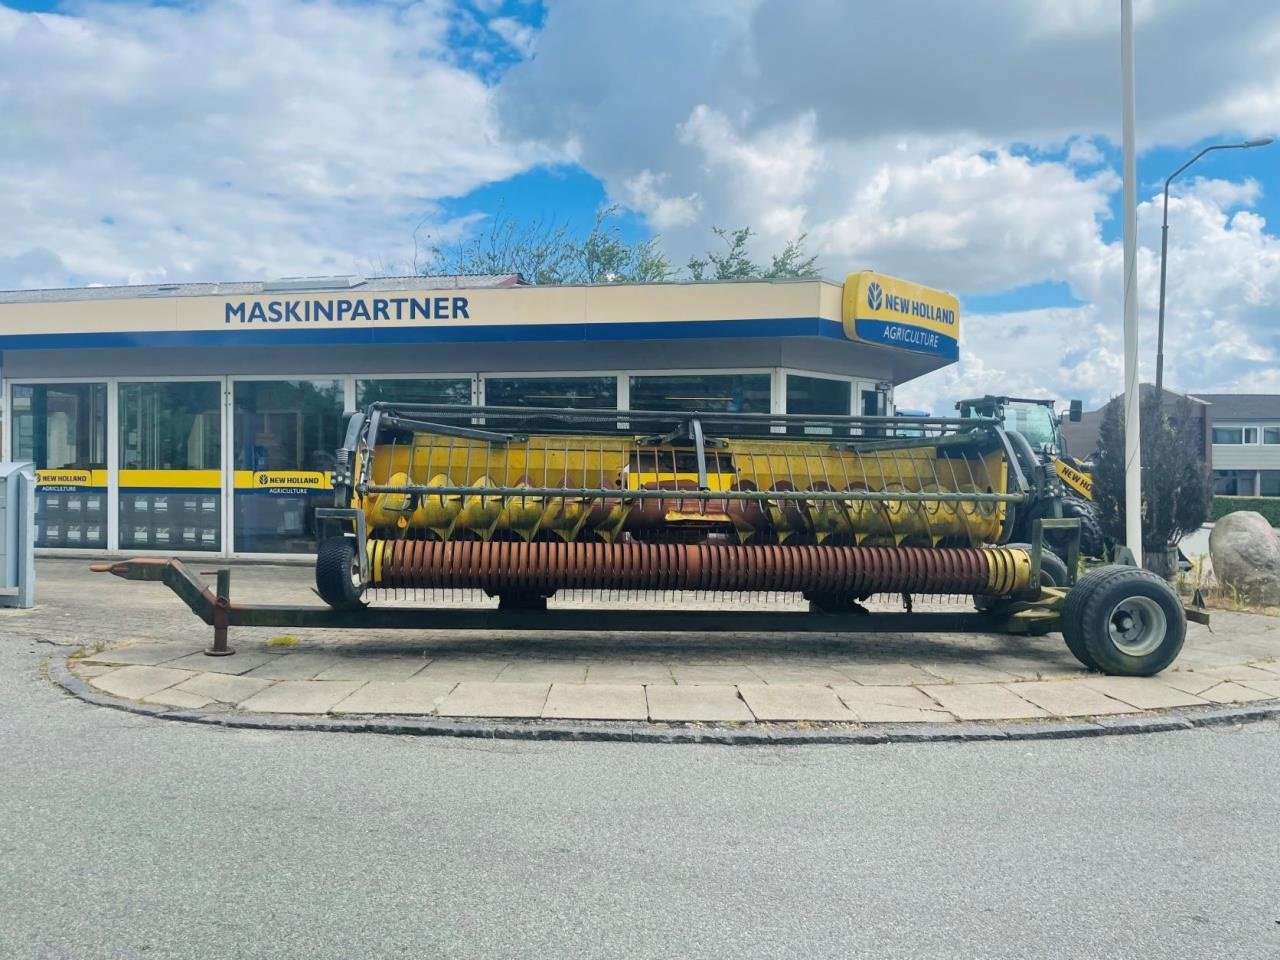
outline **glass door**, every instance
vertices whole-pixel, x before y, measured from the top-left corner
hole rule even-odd
[[[312,553],[316,548],[315,506],[329,503],[333,492],[331,478],[337,448],[342,440],[343,384],[340,379],[295,380],[235,380],[232,384],[233,421],[233,543],[236,553]]]
[[[103,382],[15,384],[12,388],[11,448],[14,459],[34,461],[36,469],[36,546],[89,549],[107,548],[107,384]]]
[[[195,551],[221,552],[223,483],[222,458],[222,381],[191,381],[121,382],[118,386],[118,543],[121,550]]]

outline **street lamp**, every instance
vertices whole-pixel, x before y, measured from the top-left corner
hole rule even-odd
[[[1165,317],[1166,269],[1168,226],[1168,210],[1169,188],[1172,181],[1201,158],[1211,151],[1230,149],[1244,149],[1268,145],[1273,142],[1273,137],[1258,137],[1239,143],[1216,144],[1204,148],[1167,177],[1164,184],[1160,282],[1159,295],[1158,335],[1155,381],[1157,399],[1162,397],[1163,368],[1164,356],[1163,350]]]

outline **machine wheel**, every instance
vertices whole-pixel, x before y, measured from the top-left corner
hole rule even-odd
[[[1151,676],[1165,669],[1178,655],[1185,639],[1186,623],[1179,597],[1164,579],[1144,569],[1114,565],[1095,569],[1084,576],[1069,593],[1061,613],[1063,634],[1069,649],[1084,665],[1111,675],[1130,676]]]
[[[1107,552],[1107,542],[1092,502],[1073,496],[1066,496],[1062,502],[1062,512],[1064,517],[1075,518],[1080,521],[1080,552],[1082,556],[1097,559],[1105,557]]]
[[[328,537],[320,543],[316,560],[315,573],[316,589],[322,599],[335,609],[353,609],[364,605],[361,598],[362,584],[355,540],[345,536]]]
[[[1067,585],[1069,578],[1068,568],[1063,560],[1049,549],[1043,548],[1041,552],[1041,586],[1062,587]],[[1009,602],[1004,598],[982,595],[974,596],[975,608],[983,612],[990,612],[998,609],[1001,604]],[[1031,550],[1031,545],[1023,543],[1009,543],[1008,547]]]

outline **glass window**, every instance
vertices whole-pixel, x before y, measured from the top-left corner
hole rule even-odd
[[[1280,496],[1280,470],[1262,470],[1260,473],[1259,494],[1262,496]]]
[[[1258,444],[1258,430],[1254,427],[1245,427],[1243,430],[1243,440],[1244,444],[1249,445]]]
[[[1054,414],[1050,407],[1040,404],[1011,402],[1004,407],[1004,425],[1006,430],[1019,433],[1029,442],[1033,449],[1044,452],[1056,452],[1057,429]]]
[[[119,387],[119,467],[128,470],[221,470],[220,384],[213,382],[190,382],[186,383],[121,383]]]
[[[106,469],[106,383],[83,383],[78,384],[14,385],[12,393],[13,451],[15,459],[33,461],[37,469],[58,469],[63,468]]]
[[[383,401],[389,402],[470,405],[472,401],[472,387],[470,378],[451,379],[382,379],[360,380],[356,381],[356,397],[357,407],[362,409],[370,403]]]
[[[1219,495],[1236,496],[1256,496],[1256,472],[1252,470],[1214,470],[1214,493]]]
[[[233,499],[234,549],[241,552],[303,553],[315,550],[314,507],[331,498],[331,474],[342,435],[343,390],[340,381],[240,381],[233,384],[235,487]]]
[[[1214,427],[1212,430],[1212,441],[1215,444],[1230,445],[1238,445],[1243,443],[1243,429],[1239,427]]]
[[[122,383],[119,387],[119,542],[121,549],[218,551],[221,547],[222,470],[221,423],[222,385],[217,382],[176,382]]]
[[[770,413],[770,375],[762,373],[758,374],[652,375],[634,376],[630,378],[630,407],[634,410],[686,410],[714,412]]]
[[[852,388],[851,382],[790,374],[786,377],[786,413],[791,414],[839,415],[850,415]]]
[[[486,406],[544,407],[590,409],[617,409],[617,378],[613,376],[591,377],[518,377],[486,378],[484,382],[484,396]]]
[[[1268,427],[1263,429],[1263,444],[1272,445],[1280,444],[1280,427]]]
[[[15,459],[33,461],[37,470],[36,511],[36,546],[103,550],[107,545],[106,526],[106,383],[15,385],[12,389],[12,451]]]

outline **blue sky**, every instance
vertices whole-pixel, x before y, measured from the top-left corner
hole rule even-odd
[[[1118,388],[1119,273],[1118,48],[1113,0],[1046,5],[1000,0],[965,6],[939,0],[892,6],[870,0],[698,0],[677,4],[639,4],[625,0],[227,0],[174,3],[0,0],[0,89],[11,90],[0,146],[0,287],[410,270],[414,238],[457,239],[495,215],[558,221],[583,230],[601,206],[616,205],[625,237],[656,237],[676,265],[713,243],[712,227],[752,226],[760,259],[803,232],[827,277],[870,266],[956,291],[965,307],[962,362],[901,392],[911,406],[943,406],[947,396],[996,389],[1103,400]],[[1210,154],[1178,183],[1171,213],[1169,382],[1185,389],[1280,390],[1280,244],[1280,147]],[[1141,304],[1147,348],[1154,319],[1161,180],[1204,144],[1278,133],[1280,118],[1280,9],[1270,0],[1236,0],[1229,19],[1209,0],[1137,3]],[[898,37],[898,42],[848,47],[856,36]]]

